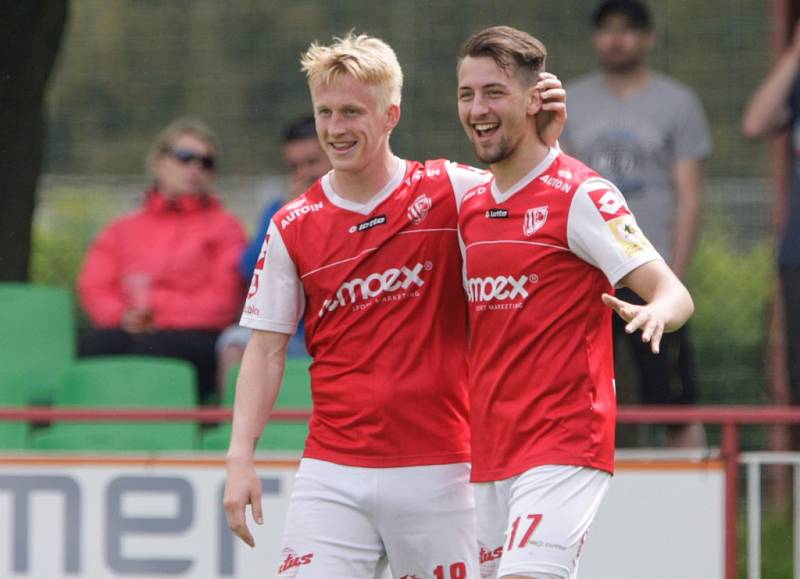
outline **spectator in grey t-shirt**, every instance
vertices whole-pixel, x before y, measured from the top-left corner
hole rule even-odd
[[[701,103],[694,92],[674,79],[651,69],[647,59],[656,39],[648,6],[636,0],[607,0],[593,14],[594,44],[601,69],[567,84],[569,118],[561,141],[564,149],[619,186],[642,229],[680,279],[684,279],[690,263],[698,230],[703,181],[703,160],[711,151],[709,128]],[[669,335],[660,355],[653,355],[635,336],[626,336],[622,325],[615,325],[616,347],[629,343],[637,363],[642,402],[657,404],[695,403],[697,397],[693,356],[686,329]],[[669,426],[667,435],[670,446],[701,446],[706,442],[701,424]],[[624,290],[620,290],[622,300],[636,299]]]

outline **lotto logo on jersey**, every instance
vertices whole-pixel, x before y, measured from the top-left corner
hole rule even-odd
[[[381,225],[385,225],[387,221],[386,215],[379,215],[357,225],[351,226],[349,229],[349,233],[353,234],[353,233],[365,231],[377,226]]]
[[[428,215],[432,206],[432,201],[430,197],[424,194],[416,198],[412,204],[408,209],[407,214],[409,220],[416,224],[421,223]]]
[[[624,215],[607,223],[614,237],[628,257],[632,257],[642,252],[652,250],[652,246],[639,227],[632,215]]]
[[[485,218],[490,219],[507,219],[509,216],[509,211],[506,209],[494,208],[496,209],[490,209],[485,211]]]
[[[342,284],[338,289],[334,298],[326,299],[323,304],[318,314],[320,318],[340,307],[379,297],[383,294],[416,288],[421,288],[425,283],[421,276],[423,270],[430,270],[434,266],[430,261],[424,264],[418,263],[412,267],[391,268],[381,273],[374,273],[364,278],[356,278]]]
[[[302,205],[294,208],[294,203],[286,208],[292,208],[281,220],[281,228],[284,229],[292,222],[299,217],[309,213],[318,211],[323,208],[323,203],[321,202],[310,204],[303,200],[301,200]]]
[[[610,189],[601,189],[589,192],[589,194],[595,205],[606,222],[624,215],[631,215],[623,197],[618,191]]]
[[[289,548],[284,548],[281,554],[281,563],[278,569],[278,577],[287,579],[294,578],[297,574],[300,567],[302,566],[311,564],[313,559],[314,554],[310,553],[300,556],[293,550]]]
[[[529,296],[527,285],[538,282],[538,277],[534,274],[516,276],[476,277],[467,279],[466,286],[466,291],[469,302],[481,302],[504,301],[524,299]]]

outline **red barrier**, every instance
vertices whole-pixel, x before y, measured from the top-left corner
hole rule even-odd
[[[777,424],[800,423],[800,408],[771,406],[697,406],[693,407],[677,406],[624,406],[618,408],[618,423],[659,424],[699,422],[722,425],[721,455],[725,462],[726,473],[725,522],[725,579],[737,579],[738,508],[739,486],[738,481],[739,437],[738,426],[745,424]],[[230,408],[168,409],[136,409],[78,408],[6,407],[0,409],[0,420],[25,420],[34,422],[67,421],[107,421],[111,420],[158,421],[196,421],[205,425],[230,420],[232,413]],[[271,420],[284,421],[301,421],[310,418],[310,410],[274,410]]]

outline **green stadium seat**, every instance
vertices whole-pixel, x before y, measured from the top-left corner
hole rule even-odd
[[[50,403],[58,379],[63,370],[75,360],[75,326],[73,305],[70,292],[62,288],[32,285],[22,283],[0,282],[0,367],[11,371],[0,377],[0,389],[6,389],[9,380],[20,379],[25,387],[26,402],[34,404]]]
[[[310,358],[287,358],[281,390],[275,405],[276,409],[286,408],[299,409],[312,409],[312,404],[309,372]],[[302,451],[308,432],[308,422],[269,422],[256,447],[260,450],[273,450]],[[203,450],[227,450],[231,433],[231,423],[225,423],[207,432],[203,440]],[[223,403],[229,407],[233,405],[235,394],[235,383],[239,368],[235,368],[229,375]]]
[[[180,360],[151,357],[119,356],[87,358],[79,361],[65,371],[54,399],[56,407],[141,408],[195,408],[197,403],[195,370],[191,364]],[[54,422],[45,432],[34,434],[32,448],[47,450],[92,450],[96,451],[121,450],[154,451],[196,449],[199,438],[199,428],[197,423],[189,421],[161,422],[62,422]]]
[[[19,371],[0,369],[0,406],[9,407],[15,407],[26,406],[27,402],[24,382],[17,375]],[[1,420],[0,425],[0,450],[23,449],[27,447],[30,428],[29,421],[11,421]]]

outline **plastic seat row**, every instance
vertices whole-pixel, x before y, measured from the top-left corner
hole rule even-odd
[[[186,362],[156,358],[112,357],[75,360],[75,326],[73,304],[68,289],[17,283],[0,283],[0,406],[51,405],[58,407],[137,407],[192,408],[197,406],[194,368]],[[32,448],[46,450],[189,450],[194,449],[225,450],[230,436],[230,423],[203,429],[193,422],[154,423],[55,422],[45,427],[32,428],[27,421],[0,421],[0,449]],[[285,379],[276,407],[311,408],[307,359],[289,359]],[[302,449],[307,431],[307,424],[275,422],[269,425],[258,448],[297,450]],[[232,405],[235,380],[235,373],[230,377],[225,404]]]
[[[170,359],[125,356],[121,357],[102,357],[80,360],[68,367],[59,381],[54,400],[54,408],[84,407],[89,408],[179,408],[192,409],[197,407],[194,369],[189,363]],[[48,426],[31,430],[30,425],[23,421],[0,421],[0,448],[30,448],[42,450],[132,450],[137,451],[226,450],[232,426],[228,422],[201,431],[199,424],[191,421],[149,422],[55,421]],[[287,363],[285,375],[276,408],[311,408],[311,401],[307,359],[289,359]],[[307,423],[275,421],[269,424],[260,440],[259,449],[282,450],[301,450],[307,435]],[[23,406],[25,400],[20,388],[12,385],[0,389],[0,406]],[[224,402],[227,407],[233,404],[236,374],[232,373]]]

